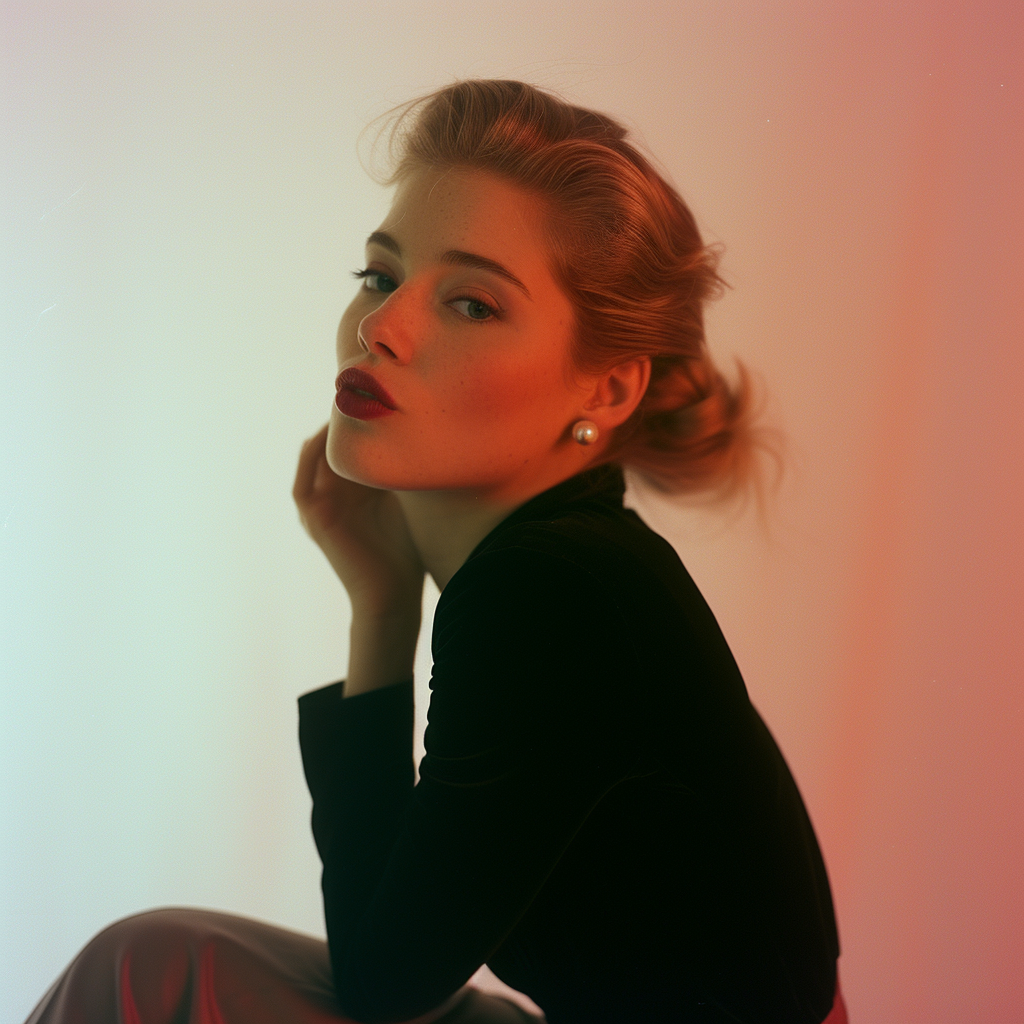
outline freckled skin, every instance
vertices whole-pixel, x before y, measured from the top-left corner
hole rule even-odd
[[[584,469],[600,448],[584,449],[570,439],[572,423],[594,416],[595,380],[571,383],[568,355],[573,321],[572,307],[548,270],[541,201],[502,179],[484,171],[421,169],[402,181],[380,230],[392,236],[402,249],[400,257],[376,242],[367,246],[367,268],[372,271],[342,317],[337,336],[338,370],[356,366],[371,373],[391,394],[399,411],[370,421],[354,420],[332,407],[326,452],[330,467],[339,475],[370,486],[399,491],[454,491],[499,503],[520,502]],[[496,272],[441,263],[441,254],[454,248],[497,260],[527,286],[530,297]],[[485,306],[499,311],[489,318]]]

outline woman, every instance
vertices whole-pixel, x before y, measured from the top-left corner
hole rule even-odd
[[[300,738],[320,855],[328,945],[247,920],[199,911],[164,911],[128,918],[96,937],[49,993],[30,1021],[384,1021],[511,1022],[535,1019],[514,1005],[464,986],[482,963],[543,1008],[548,1024],[846,1021],[836,975],[838,944],[826,872],[795,782],[754,708],[714,618],[671,547],[622,506],[624,465],[668,491],[727,491],[740,486],[751,462],[747,386],[732,390],[708,359],[701,307],[721,283],[688,209],[612,120],[517,82],[469,80],[409,106],[395,126],[394,202],[383,224],[369,236],[363,283],[339,327],[337,392],[329,423],[302,450],[293,494],[303,522],[340,577],[353,604],[347,679],[300,699]],[[442,591],[435,617],[430,709],[418,784],[412,766],[413,665],[426,571]]]

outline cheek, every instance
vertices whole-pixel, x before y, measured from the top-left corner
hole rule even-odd
[[[453,367],[446,390],[453,407],[475,422],[522,421],[520,429],[530,426],[538,427],[550,420],[561,418],[563,385],[557,374],[551,367],[526,364],[521,360],[511,360],[498,363],[492,361],[476,366]]]

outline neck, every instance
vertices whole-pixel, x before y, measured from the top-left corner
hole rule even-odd
[[[439,590],[443,590],[477,545],[501,522],[530,499],[587,468],[578,463],[532,481],[532,485],[510,490],[498,495],[473,491],[394,491],[401,505],[414,543],[424,566],[435,582]]]
[[[523,502],[494,502],[461,492],[402,491],[396,493],[403,510],[413,540],[425,568],[435,582],[439,590],[443,589],[483,538]]]

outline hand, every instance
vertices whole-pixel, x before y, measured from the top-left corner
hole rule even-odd
[[[359,484],[338,476],[329,467],[326,457],[327,424],[322,430],[303,444],[292,494],[304,528],[323,551],[349,594],[355,617],[366,620],[415,616],[419,620],[425,571],[410,534],[401,506],[393,493]]]

